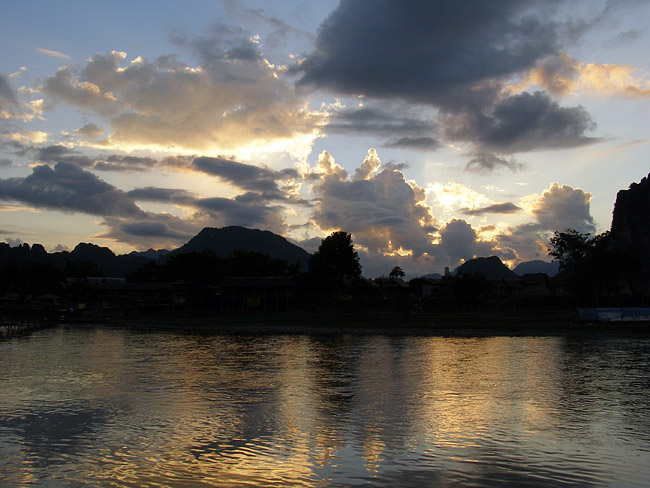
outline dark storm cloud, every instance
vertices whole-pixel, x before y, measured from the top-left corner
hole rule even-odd
[[[361,94],[381,98],[396,98],[431,104],[445,108],[462,108],[484,96],[493,97],[493,88],[479,85],[489,80],[498,80],[532,68],[536,60],[558,51],[560,46],[560,33],[558,24],[540,14],[535,14],[529,7],[544,7],[545,3],[526,1],[498,2],[479,2],[464,0],[452,2],[427,0],[406,2],[354,0],[343,1],[321,26],[316,42],[316,50],[298,68],[303,74],[300,84],[312,84],[352,94]]]
[[[172,189],[152,187],[146,187],[144,188],[138,188],[127,192],[127,195],[135,201],[153,201],[167,203],[183,204],[186,205],[195,203],[196,197],[191,193],[183,189]]]
[[[499,203],[487,206],[487,207],[472,209],[467,208],[459,209],[463,214],[473,216],[479,216],[490,213],[505,214],[509,214],[516,213],[522,210],[520,207],[510,202],[505,202],[503,203]]]
[[[299,85],[309,85],[354,95],[364,95],[372,98],[428,105],[438,111],[442,133],[448,140],[465,141],[479,149],[507,153],[547,148],[573,147],[596,141],[584,134],[595,127],[588,113],[581,107],[563,108],[543,93],[513,95],[505,89],[514,77],[526,75],[542,60],[560,59],[565,44],[576,42],[587,29],[598,21],[602,13],[596,12],[588,19],[565,19],[558,13],[563,3],[528,0],[497,2],[426,0],[406,2],[363,0],[344,0],[322,25],[318,34],[315,51],[292,69],[302,74]],[[433,134],[408,134],[391,141],[395,145],[431,148],[437,139]],[[482,165],[484,170],[490,169],[489,165]]]
[[[285,169],[280,171],[276,171],[247,164],[220,158],[201,157],[193,160],[192,167],[197,170],[220,178],[246,190],[258,192],[267,199],[287,200],[287,195],[279,187],[277,181],[289,178],[296,178],[298,175],[297,171],[290,169]]]
[[[585,136],[585,132],[593,130],[595,125],[587,111],[582,107],[562,107],[543,92],[529,93],[525,92],[499,101],[486,112],[463,112],[445,117],[445,133],[448,138],[477,143],[484,147],[503,153],[527,151],[543,148],[550,149],[561,147],[574,147],[595,142],[599,139]]]
[[[107,216],[136,216],[143,213],[125,193],[72,163],[60,162],[52,168],[45,165],[36,166],[32,170],[32,174],[23,178],[0,179],[0,199],[7,201],[17,201],[34,207]]]

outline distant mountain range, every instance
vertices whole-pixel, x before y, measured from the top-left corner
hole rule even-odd
[[[123,277],[135,271],[149,261],[163,262],[174,255],[209,250],[222,257],[227,257],[235,251],[240,250],[265,254],[272,258],[285,261],[291,265],[299,263],[302,270],[306,270],[310,254],[298,246],[271,232],[234,226],[219,228],[205,228],[188,242],[179,248],[171,251],[150,249],[143,252],[133,252],[123,255],[116,255],[109,248],[87,243],[80,243],[71,251],[62,251],[49,254],[40,243],[30,246],[26,243],[13,248],[5,243],[0,243],[0,266],[10,263],[29,261],[50,265],[70,273],[88,276]]]

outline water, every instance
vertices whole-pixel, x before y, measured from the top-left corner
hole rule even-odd
[[[51,487],[104,486],[156,487],[233,486],[381,486],[646,487],[650,481],[650,335],[572,337],[462,338],[331,335],[224,335],[193,332],[145,331],[103,327],[56,328],[0,341],[0,487],[46,486]]]

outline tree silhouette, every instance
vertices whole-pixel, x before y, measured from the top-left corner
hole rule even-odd
[[[354,248],[350,234],[342,231],[338,231],[325,238],[318,249],[309,260],[309,274],[317,286],[326,287],[342,287],[346,284],[358,279],[361,275],[361,267],[357,253]]]
[[[400,280],[404,278],[405,274],[401,267],[395,265],[389,274],[389,279],[396,279]]]

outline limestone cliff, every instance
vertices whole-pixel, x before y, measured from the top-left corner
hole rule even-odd
[[[618,192],[613,213],[611,233],[611,240],[613,249],[618,252],[630,254],[646,267],[650,265],[650,179],[645,177],[638,183],[632,183],[629,188]]]

